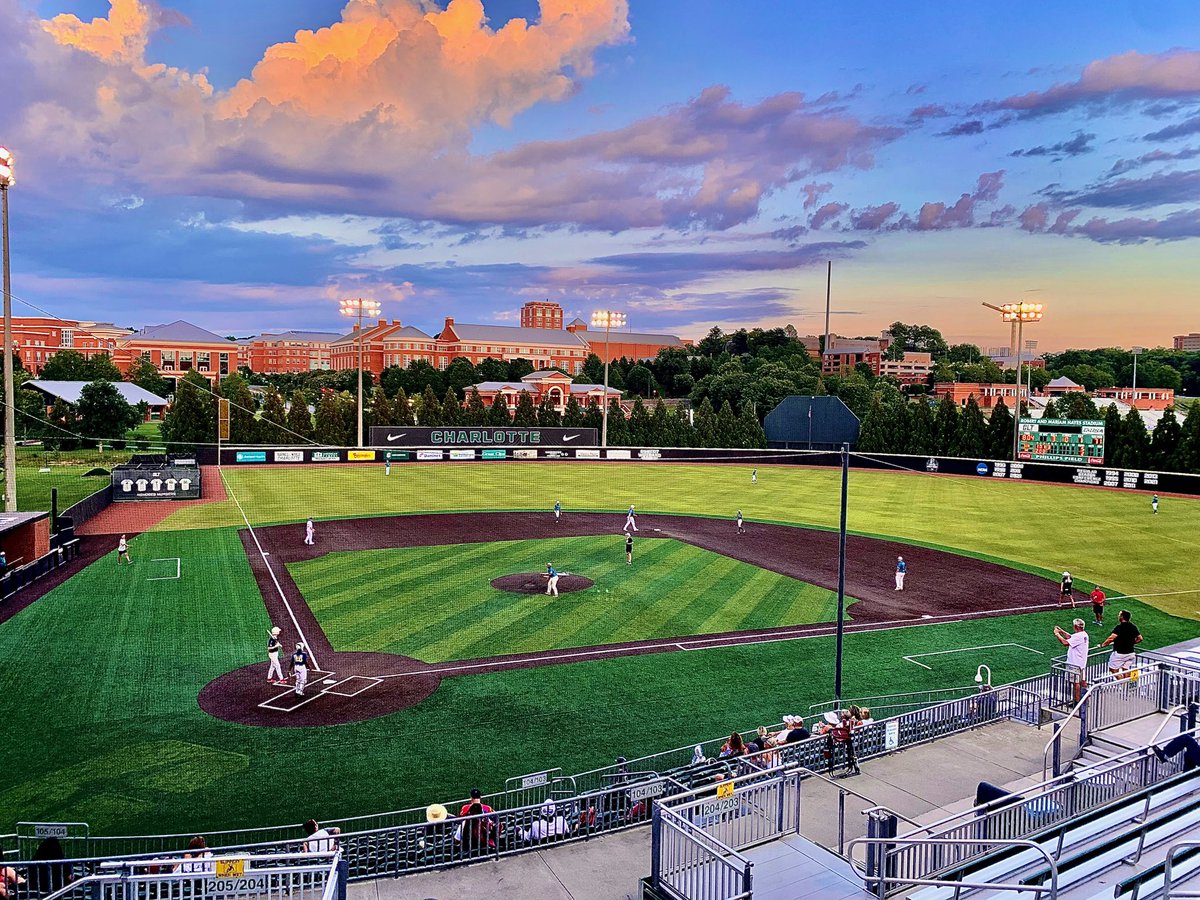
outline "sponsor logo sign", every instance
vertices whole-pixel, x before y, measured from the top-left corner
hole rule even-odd
[[[310,459],[314,462],[337,462],[341,461],[341,455],[340,451],[313,451]]]
[[[568,457],[568,451],[559,449],[547,449],[542,452],[543,458],[552,459],[562,459]]]
[[[582,448],[575,451],[576,458],[583,459],[601,459],[601,451],[598,449],[590,449]]]
[[[416,456],[417,460],[421,461],[442,460],[444,456],[444,451],[440,450],[418,450]]]
[[[409,451],[386,450],[382,453],[385,460],[402,460],[406,461],[410,459],[411,455]]]
[[[632,458],[632,451],[627,449],[610,450],[606,453],[608,459],[625,459],[627,460]]]
[[[483,449],[480,454],[482,459],[505,459],[507,456],[507,452],[505,449],[490,448],[486,449]]]
[[[267,462],[267,457],[266,451],[236,451],[236,462]]]
[[[179,466],[195,466],[197,461],[193,458],[174,458],[174,465]]]
[[[199,468],[175,466],[156,468],[131,466],[114,468],[112,472],[112,501],[200,499],[201,494],[201,481]]]
[[[929,458],[925,464],[926,470],[930,472],[937,472],[939,469],[939,465],[938,461],[934,458]]]
[[[989,474],[989,467],[988,463],[980,461],[982,462],[977,463],[975,470],[978,475],[985,476]]]
[[[517,448],[512,451],[512,457],[515,459],[537,459],[537,449]]]
[[[374,461],[376,458],[376,452],[373,450],[348,450],[347,455],[348,461]]]
[[[645,460],[658,460],[662,458],[661,451],[655,448],[649,448],[647,449],[642,449],[638,451],[638,458]]]
[[[506,427],[385,427],[375,426],[370,429],[370,444],[377,447],[503,447],[554,446],[567,447],[595,444],[598,436],[595,428],[574,428],[552,427],[540,428]]]
[[[276,462],[304,462],[304,455],[303,451],[290,451],[274,451],[272,459]]]
[[[454,460],[473,460],[475,457],[475,451],[470,449],[450,449],[448,452],[449,459]]]

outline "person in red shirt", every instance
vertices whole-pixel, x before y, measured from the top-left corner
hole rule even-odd
[[[1090,594],[1095,623],[1098,626],[1103,626],[1103,615],[1106,596],[1104,592],[1097,586]]]

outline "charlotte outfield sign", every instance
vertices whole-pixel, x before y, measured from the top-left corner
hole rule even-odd
[[[375,447],[460,447],[593,446],[599,441],[595,428],[574,428],[552,427],[541,428],[497,427],[399,427],[389,428],[374,426],[370,428],[370,444]]]

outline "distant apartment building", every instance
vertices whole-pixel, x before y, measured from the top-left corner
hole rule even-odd
[[[931,353],[906,351],[900,360],[880,359],[878,376],[894,378],[902,384],[922,384],[926,382],[933,370],[934,366]]]
[[[131,333],[130,329],[120,328],[112,324],[75,320],[67,320],[50,317],[13,317],[13,350],[25,369],[34,374],[39,374],[46,363],[58,352],[65,349],[73,350],[88,358],[98,354],[114,356],[118,341]]]
[[[865,364],[870,367],[873,374],[879,375],[885,341],[878,339],[850,339],[834,335],[830,335],[821,359],[822,374],[831,375],[845,375],[853,373],[859,364]]]
[[[379,319],[374,325],[364,323],[361,335],[361,349],[359,325],[355,324],[350,333],[340,336],[330,342],[330,365],[333,370],[358,369],[360,349],[362,354],[363,370],[373,373],[377,378],[386,366],[384,359],[385,353],[385,344],[389,338],[406,327],[398,320]]]
[[[437,337],[437,350],[440,368],[445,368],[455,357],[463,357],[476,364],[488,358],[510,360],[521,358],[529,360],[536,369],[560,368],[573,375],[581,372],[588,353],[588,343],[582,338],[569,330],[458,323],[451,317],[446,317],[442,332]]]
[[[269,374],[301,373],[331,369],[331,343],[340,337],[338,333],[324,332],[288,331],[279,333],[266,333],[238,342],[241,348],[239,363],[258,373]]]
[[[169,324],[148,326],[139,331],[128,333],[119,341],[113,359],[122,373],[127,373],[137,360],[146,359],[153,363],[163,377],[181,378],[193,370],[212,381],[235,372],[239,361],[240,346],[235,342],[180,319]]]
[[[525,328],[541,328],[561,330],[563,326],[563,309],[558,303],[547,301],[532,301],[525,303],[520,312],[520,327]]]
[[[1173,389],[1157,388],[1145,388],[1116,387],[1112,388],[1099,388],[1092,393],[1095,398],[1112,399],[1141,410],[1164,410],[1174,405],[1175,401],[1175,393]]]
[[[606,345],[605,331],[601,330],[589,331],[587,323],[576,317],[565,329],[585,341],[590,351],[604,361],[606,353],[610,362],[618,359],[645,360],[654,359],[661,349],[685,349],[688,345],[678,337],[670,334],[630,332],[621,330],[609,332]]]
[[[1173,349],[1185,351],[1196,351],[1200,350],[1200,332],[1194,332],[1187,334],[1174,336],[1173,341]]]
[[[939,399],[948,395],[956,405],[966,406],[972,395],[981,409],[990,410],[1002,399],[1011,412],[1019,393],[1020,400],[1028,400],[1028,388],[1024,385],[996,383],[947,382],[939,382],[934,385],[933,394]]]

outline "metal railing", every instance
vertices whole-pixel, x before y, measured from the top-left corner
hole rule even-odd
[[[865,837],[852,840],[849,847],[851,864],[863,879],[867,889],[881,898],[900,888],[910,886],[943,886],[957,889],[983,889],[1001,891],[1030,892],[1036,895],[1046,894],[1056,898],[1058,890],[1058,870],[1056,862],[1046,849],[1033,841],[1013,839],[999,841],[968,838],[959,839],[937,838],[910,839],[906,838]],[[1023,848],[1040,854],[1045,860],[1050,872],[1049,882],[1042,885],[1028,885],[1020,883],[954,881],[932,877],[914,878],[897,876],[888,865],[891,849],[915,846],[921,844],[936,846],[976,846],[989,852],[1004,848]],[[854,849],[859,846],[867,848],[867,857],[884,861],[881,870],[870,871],[866,868],[859,868],[853,857]]]
[[[842,700],[831,699],[810,705],[808,709],[810,716],[819,717],[824,713],[848,708],[852,705],[871,710],[874,718],[882,719],[916,708],[923,708],[948,700],[960,699],[980,692],[976,684],[967,686],[933,689]]]
[[[1164,900],[1185,900],[1185,898],[1200,898],[1200,890],[1182,890],[1176,887],[1176,882],[1180,883],[1196,874],[1198,868],[1194,851],[1200,848],[1200,841],[1181,841],[1171,845],[1167,850],[1165,861],[1163,891],[1162,896]],[[1189,862],[1194,864],[1186,871],[1176,871],[1182,861],[1177,858],[1182,853],[1187,853]]]
[[[706,834],[684,818],[660,806],[656,811],[654,820],[651,882],[656,891],[687,900],[739,900],[752,897],[752,863],[738,852]]]

